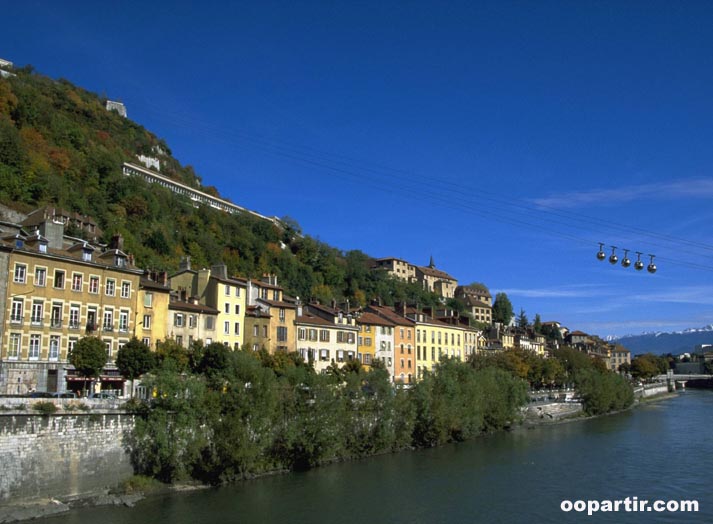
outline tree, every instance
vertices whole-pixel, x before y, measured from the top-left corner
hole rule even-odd
[[[88,380],[93,379],[97,379],[107,362],[108,358],[108,354],[104,342],[98,337],[87,336],[79,340],[71,351],[68,356],[69,361],[81,376]],[[86,381],[83,389],[86,389]]]
[[[542,324],[540,314],[539,316],[539,313],[535,315],[535,318],[533,322],[533,328],[535,332],[535,333],[542,334]]]
[[[505,292],[496,293],[496,297],[492,309],[493,322],[498,322],[508,326],[514,315],[512,305]]]
[[[517,318],[517,325],[518,327],[523,329],[528,327],[529,323],[529,321],[524,310],[524,309],[521,308]]]
[[[155,367],[156,363],[155,354],[151,352],[148,346],[134,337],[118,351],[116,359],[116,364],[122,376],[132,382],[131,396],[133,399],[134,393],[134,380]]]

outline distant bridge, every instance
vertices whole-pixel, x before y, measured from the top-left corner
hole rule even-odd
[[[709,380],[713,379],[713,375],[709,374],[663,374],[655,377],[654,376],[654,380],[661,381],[671,380],[678,381],[701,380]]]

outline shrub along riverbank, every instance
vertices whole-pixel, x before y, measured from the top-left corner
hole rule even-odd
[[[502,359],[474,359],[467,363],[446,359],[410,389],[392,387],[387,370],[377,367],[365,372],[356,362],[321,376],[295,355],[229,351],[218,343],[196,351],[187,358],[168,358],[143,382],[156,394],[150,405],[135,403],[138,418],[135,431],[126,443],[137,472],[167,482],[193,479],[214,485],[277,470],[300,470],[329,462],[418,447],[428,447],[469,439],[484,433],[501,430],[519,419],[521,407],[527,402],[528,382],[507,366]],[[596,414],[627,407],[631,389],[623,378],[590,365],[574,370],[588,413]]]

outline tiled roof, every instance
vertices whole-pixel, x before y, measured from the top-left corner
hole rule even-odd
[[[393,308],[385,306],[375,306],[373,305],[366,308],[373,311],[377,314],[387,319],[397,325],[401,325],[413,327],[414,323],[413,321],[407,318],[396,312]]]
[[[416,266],[418,270],[426,275],[431,276],[436,278],[445,279],[449,280],[456,281],[456,279],[450,275],[443,271],[425,266]]]
[[[297,306],[293,303],[281,301],[277,301],[260,298],[256,301],[264,303],[272,307],[279,307],[283,308],[296,309]]]
[[[367,312],[361,314],[357,319],[357,324],[364,324],[385,326],[389,326],[391,327],[395,325],[395,323],[380,316],[376,314]]]
[[[321,317],[314,316],[309,314],[303,314],[302,316],[298,316],[295,321],[296,324],[310,324],[314,325],[327,326],[335,328],[339,326]],[[346,327],[351,327],[350,325]]]

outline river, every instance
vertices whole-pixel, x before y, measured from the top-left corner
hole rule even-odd
[[[432,449],[376,457],[358,462],[336,464],[307,472],[274,476],[220,488],[150,498],[131,508],[102,507],[77,510],[41,521],[45,524],[95,523],[108,524],[321,523],[330,524],[393,523],[398,524],[611,522],[622,523],[713,523],[713,501],[711,477],[713,470],[713,438],[711,434],[713,392],[689,390],[674,398],[653,402],[621,414],[494,435],[464,443]],[[698,513],[626,512],[623,503],[619,512],[588,513],[560,510],[562,500],[622,500],[627,497],[650,500],[698,500]]]

